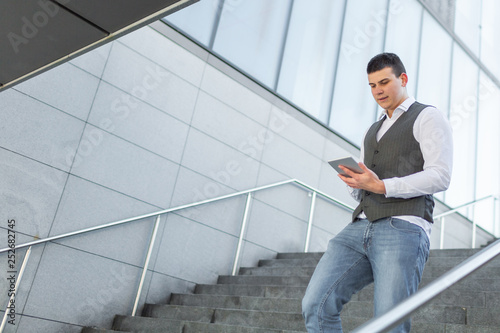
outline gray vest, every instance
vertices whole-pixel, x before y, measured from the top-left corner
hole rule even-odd
[[[397,120],[382,137],[377,143],[376,136],[383,122],[385,117],[372,125],[365,136],[364,147],[364,164],[376,173],[380,179],[406,176],[423,170],[424,160],[419,145],[413,134],[414,123],[421,111],[428,106],[415,102]],[[371,222],[385,217],[406,215],[419,216],[432,223],[434,222],[432,216],[434,205],[433,195],[426,195],[407,199],[399,198],[387,198],[382,194],[377,194],[362,190],[362,195],[360,203],[353,213],[353,222],[362,210]]]

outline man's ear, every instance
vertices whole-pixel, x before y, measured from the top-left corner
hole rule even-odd
[[[406,73],[402,73],[400,76],[400,78],[402,82],[402,86],[405,87],[406,87],[406,86],[408,82],[408,77]]]

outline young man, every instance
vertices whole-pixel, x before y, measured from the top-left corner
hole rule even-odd
[[[421,104],[409,97],[406,88],[408,77],[403,64],[396,54],[382,53],[372,58],[367,66],[368,80],[373,97],[384,110],[383,116],[367,130],[361,150],[360,166],[364,172],[358,175],[343,167],[349,177],[338,175],[349,187],[350,192],[360,203],[353,213],[352,222],[331,240],[312,277],[303,300],[303,312],[308,333],[325,332],[342,332],[340,313],[344,304],[350,300],[352,295],[370,283],[374,282],[374,308],[375,316],[383,314],[416,291],[429,253],[429,237],[433,221],[432,216],[434,204],[432,194],[447,189],[450,181],[452,165],[452,137],[450,125],[440,111],[433,107]],[[390,331],[396,333],[410,332],[410,319]]]

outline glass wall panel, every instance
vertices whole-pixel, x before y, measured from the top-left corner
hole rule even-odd
[[[221,0],[200,0],[200,1],[168,16],[164,18],[164,20],[189,35],[202,44],[206,46],[209,46],[216,15],[220,1]]]
[[[334,77],[344,10],[344,1],[316,0],[313,7],[309,0],[295,0],[293,8],[283,61],[278,84],[278,93],[289,99],[315,117],[326,123],[330,105],[333,81]]]
[[[480,1],[462,0],[456,0],[455,22],[455,26],[454,28],[455,32],[459,37],[475,55],[479,54],[481,9]]]
[[[416,96],[418,61],[422,18],[423,12],[423,7],[415,0],[391,0],[390,5],[393,9],[389,11],[386,38],[384,52],[389,52],[396,53],[404,63],[409,79],[407,90],[410,96]]]
[[[490,71],[498,78],[500,78],[500,61],[498,60],[500,52],[500,22],[498,15],[500,12],[500,1],[496,0],[482,0],[482,16],[481,39],[481,60]]]
[[[448,116],[449,113],[450,68],[452,51],[452,39],[440,25],[426,12],[424,12],[419,69],[417,94],[416,99],[423,103],[432,105],[438,108]]]
[[[446,203],[454,207],[474,200],[475,196],[475,189],[476,141],[478,85],[478,79],[479,71],[478,67],[461,48],[455,45],[453,55],[453,62],[450,121],[453,130],[454,150],[453,171],[452,180],[449,188],[445,195]]]
[[[223,10],[215,40],[213,50],[270,88],[274,88],[285,35],[285,30],[288,19],[291,4],[290,0],[273,1],[263,0],[254,0],[250,1],[226,1]]]
[[[334,89],[333,100],[329,126],[359,146],[365,131],[376,118],[377,105],[372,96],[367,80],[366,67],[369,60],[375,55],[383,51],[384,39],[386,26],[388,1],[357,0],[348,0],[346,6],[346,12]]]
[[[500,175],[498,171],[500,167],[500,129],[500,89],[482,72],[480,77],[479,96],[478,129],[477,152],[476,198],[481,198],[490,195],[500,196]],[[475,219],[479,225],[489,231],[494,232],[493,202],[490,200],[475,208]]]

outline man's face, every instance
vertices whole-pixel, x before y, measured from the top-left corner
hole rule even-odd
[[[406,86],[408,79],[407,75],[403,73],[398,77],[395,76],[391,67],[385,67],[387,68],[368,74],[368,79],[372,94],[378,104],[383,108],[388,111],[390,117],[392,113],[408,96],[406,90]]]

